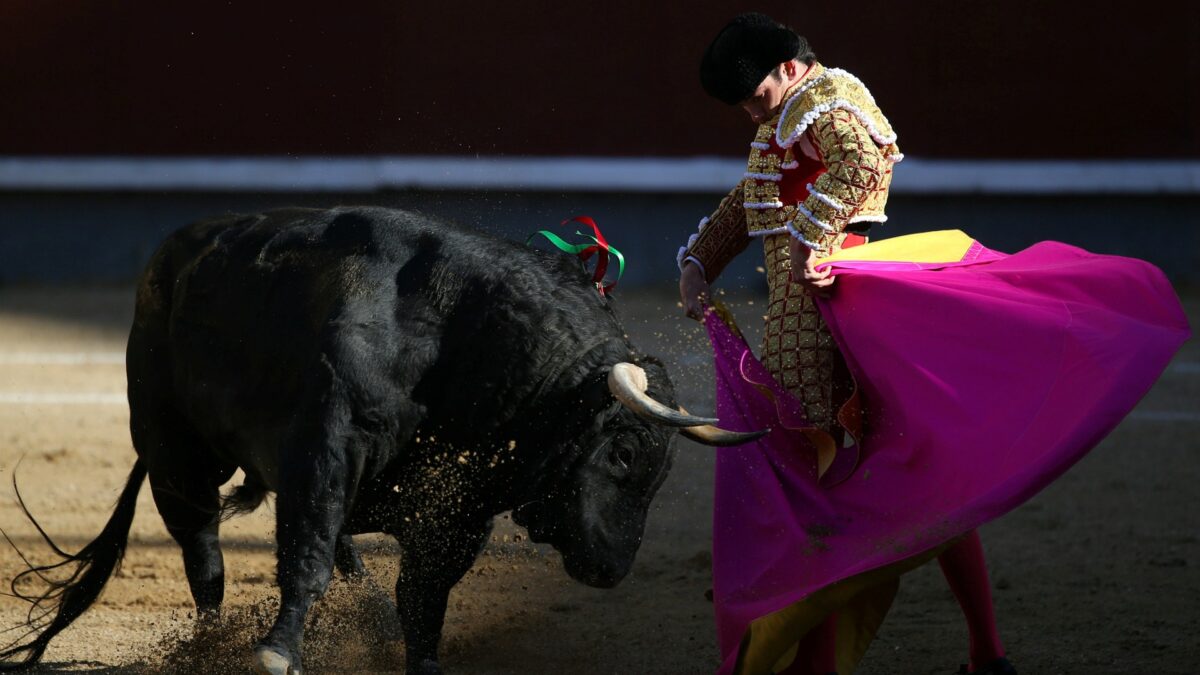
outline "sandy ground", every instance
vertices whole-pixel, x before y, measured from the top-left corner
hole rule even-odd
[[[1156,387],[1119,428],[1065,477],[1013,513],[983,528],[1001,631],[1022,674],[1192,674],[1200,668],[1200,507],[1200,344],[1189,342]],[[568,580],[554,551],[525,542],[521,530],[502,517],[489,548],[451,596],[442,650],[446,672],[490,674],[543,673],[708,673],[718,664],[708,589],[713,452],[681,440],[676,465],[652,508],[646,538],[633,572],[618,588],[602,592]],[[15,469],[28,506],[62,547],[77,550],[101,530],[132,463],[121,356],[132,309],[131,288],[80,290],[0,289],[0,525],[33,560],[50,561],[50,553],[18,509],[10,482]],[[191,604],[179,555],[143,489],[124,566],[98,603],[52,644],[42,667],[45,672],[246,672],[250,647],[273,618],[273,518],[269,506],[224,526],[227,575],[226,619],[209,634],[192,635]],[[309,672],[401,672],[403,650],[389,597],[395,576],[394,545],[386,538],[359,536],[375,586],[336,582],[313,613],[305,646]],[[935,564],[907,575],[894,608],[858,672],[877,675],[953,673],[966,656],[966,629]],[[637,345],[668,360],[686,407],[699,413],[713,409],[706,341],[698,326],[678,318],[673,296],[665,289],[626,294],[621,308]],[[0,630],[20,624],[26,608],[10,598],[0,598]],[[745,327],[752,330],[762,309],[746,297],[730,298]],[[0,574],[4,585],[23,566],[12,548],[0,545]],[[1193,325],[1200,324],[1200,295],[1192,293],[1187,302]]]

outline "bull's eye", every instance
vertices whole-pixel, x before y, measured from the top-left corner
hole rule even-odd
[[[633,452],[631,448],[619,446],[610,451],[610,461],[624,469],[628,470],[632,467],[633,459]]]

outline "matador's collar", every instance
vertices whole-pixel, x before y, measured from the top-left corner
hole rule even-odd
[[[805,77],[788,91],[777,121],[773,120],[775,128],[775,141],[780,147],[789,148],[820,115],[835,109],[843,109],[852,113],[867,129],[874,140],[883,147],[896,142],[897,137],[890,123],[880,110],[869,90],[858,78],[846,71],[835,68],[826,68],[815,62]]]

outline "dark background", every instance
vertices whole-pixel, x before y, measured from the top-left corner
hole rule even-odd
[[[1,155],[340,155],[383,154],[671,156],[743,154],[747,134],[743,114],[706,99],[697,81],[699,54],[728,18],[748,8],[767,12],[808,37],[822,63],[851,70],[868,84],[898,131],[904,152],[928,158],[1185,158],[1200,156],[1200,5],[1170,0],[1124,3],[1108,9],[1083,0],[986,2],[961,0],[725,3],[413,2],[373,0],[331,3],[162,2],[149,0],[49,3],[42,0],[8,0],[0,24]]]
[[[166,233],[200,217],[294,205],[372,204],[418,209],[518,239],[580,213],[595,217],[612,242],[631,256],[625,286],[675,283],[674,252],[722,195],[699,190],[516,187],[502,190],[470,185],[419,189],[398,185],[339,189],[328,166],[329,185],[253,188],[234,177],[218,188],[189,185],[168,189],[74,179],[69,167],[47,184],[21,183],[37,162],[62,157],[72,166],[114,157],[137,170],[148,159],[215,159],[214,166],[241,158],[404,160],[420,165],[424,157],[654,160],[729,157],[733,185],[752,129],[743,112],[706,98],[698,82],[698,57],[723,24],[740,10],[764,10],[806,34],[823,63],[850,70],[866,82],[895,126],[905,155],[879,236],[958,227],[997,250],[1012,252],[1043,239],[1057,239],[1098,252],[1141,257],[1161,266],[1176,283],[1200,283],[1200,3],[1154,0],[1108,8],[1080,0],[1035,1],[807,2],[772,0],[754,3],[383,2],[295,3],[8,0],[0,12],[0,162],[11,178],[0,182],[0,284],[130,283]],[[924,167],[992,167],[1021,159],[1018,185],[929,189],[910,182]],[[1053,160],[1079,161],[1081,167],[1154,178],[1149,189],[1132,187],[1119,177],[1104,189],[1064,192],[1058,179],[1074,170]],[[721,282],[731,286],[761,283],[757,249],[732,264]],[[553,161],[538,169],[544,177],[556,171]],[[1161,176],[1180,179],[1166,189]]]

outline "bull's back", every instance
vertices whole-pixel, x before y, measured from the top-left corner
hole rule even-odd
[[[247,216],[229,216],[195,223],[171,234],[156,253],[142,277],[128,357],[132,407],[136,388],[145,391],[144,400],[169,398],[210,441],[240,455],[277,443],[298,409],[315,398],[316,377],[333,366],[352,378],[365,371],[446,382],[472,375],[485,381],[493,364],[497,338],[517,343],[547,317],[540,304],[569,305],[577,295],[595,312],[598,299],[571,263],[492,236],[407,212],[374,208],[288,209]],[[431,408],[450,404],[437,399],[444,387],[422,387],[420,382],[387,382],[375,377],[374,385],[423,394]],[[338,341],[355,341],[359,364],[348,364],[329,353]],[[516,325],[524,315],[530,326]]]
[[[409,214],[379,210],[342,210],[288,209],[247,216],[229,216],[197,222],[176,231],[164,241],[142,275],[129,350],[130,379],[154,379],[161,395],[173,397],[179,409],[212,430],[281,423],[290,402],[303,394],[303,379],[317,367],[322,346],[347,305],[366,302],[387,289],[390,270],[412,256],[420,230]]]

